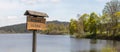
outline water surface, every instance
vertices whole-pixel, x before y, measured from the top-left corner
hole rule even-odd
[[[104,40],[100,40],[90,39],[79,39],[71,38],[71,52],[119,52],[120,50],[120,41]]]
[[[47,35],[37,34],[37,52],[107,52],[105,51],[110,52],[108,51],[116,52],[120,51],[120,41],[103,40],[99,40],[85,39],[79,39],[71,38],[67,35]],[[27,34],[27,33],[25,34],[0,34],[0,52],[32,52],[32,33]]]
[[[0,52],[32,52],[32,33],[30,34],[0,34]],[[70,52],[70,41],[69,36],[64,36],[58,35],[59,36],[50,35],[52,36],[47,35],[43,35],[37,34],[37,52]]]

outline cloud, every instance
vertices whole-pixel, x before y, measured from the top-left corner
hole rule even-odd
[[[17,8],[17,5],[12,3],[0,3],[0,8],[1,10],[8,9],[13,9]]]
[[[102,2],[109,2],[111,0],[97,0],[95,1]]]
[[[47,2],[47,0],[37,0],[42,3],[43,3]]]
[[[11,19],[17,19],[19,17],[15,16],[9,16],[6,18]]]
[[[52,0],[50,1],[54,3],[58,3],[62,0]]]
[[[0,16],[0,28],[2,26],[13,25],[14,24],[25,23],[26,19],[25,17],[21,16]]]
[[[40,3],[58,3],[62,0],[20,0],[23,2],[29,4],[34,4],[39,2]]]
[[[22,8],[20,4],[16,2],[12,2],[4,1],[0,1],[0,10],[10,10],[21,9]]]
[[[32,4],[36,3],[36,0],[21,0],[23,3]]]

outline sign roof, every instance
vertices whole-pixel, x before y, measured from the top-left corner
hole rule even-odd
[[[25,14],[23,15],[29,15],[39,17],[48,17],[48,15],[46,13],[33,11],[29,10],[26,10]]]

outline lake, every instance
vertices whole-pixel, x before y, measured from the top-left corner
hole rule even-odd
[[[47,35],[37,34],[37,52],[107,52],[105,51],[109,52],[110,51],[115,52],[120,51],[120,41],[103,40],[98,40],[84,39],[80,39],[70,38],[70,36],[66,35]],[[32,33],[27,34],[29,33],[24,34],[26,33],[22,34],[0,34],[0,52],[32,52]]]

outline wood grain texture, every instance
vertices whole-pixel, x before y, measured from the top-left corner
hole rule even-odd
[[[46,28],[46,19],[44,18],[40,18],[28,16],[27,19],[27,30],[45,30]]]

